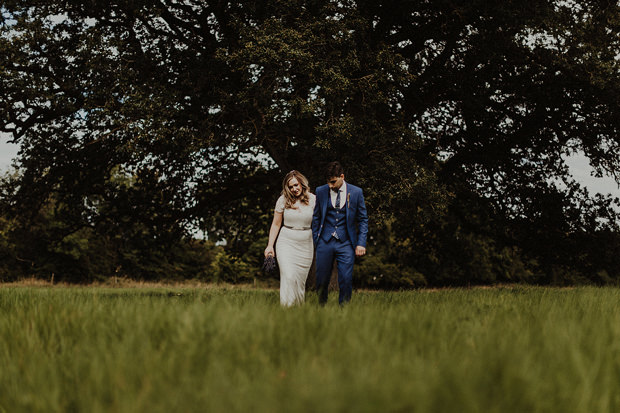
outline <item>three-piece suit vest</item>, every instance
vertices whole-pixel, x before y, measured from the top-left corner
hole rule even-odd
[[[322,230],[321,238],[326,242],[330,240],[333,237],[343,242],[349,241],[349,237],[347,231],[346,208],[346,202],[342,202],[340,208],[334,208],[331,202],[329,200],[325,217],[323,231]]]

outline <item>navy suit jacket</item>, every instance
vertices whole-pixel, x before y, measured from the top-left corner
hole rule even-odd
[[[347,182],[346,209],[347,231],[350,240],[354,248],[358,246],[366,247],[368,228],[368,217],[363,195],[362,189]],[[313,214],[312,225],[313,239],[316,246],[322,232],[327,211],[328,204],[331,200],[329,186],[326,184],[316,188],[316,202]]]

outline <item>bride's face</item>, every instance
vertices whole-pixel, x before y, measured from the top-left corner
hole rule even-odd
[[[295,177],[292,177],[288,182],[288,187],[290,191],[295,197],[299,197],[301,195],[302,191],[302,187],[301,185]]]

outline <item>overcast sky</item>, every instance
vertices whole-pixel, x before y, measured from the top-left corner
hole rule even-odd
[[[620,190],[614,178],[610,177],[597,178],[592,175],[592,169],[589,164],[587,157],[582,154],[578,155],[574,155],[566,160],[575,179],[587,187],[592,192],[597,192],[605,194],[609,193],[616,197],[620,197]]]
[[[0,171],[5,172],[11,164],[11,160],[16,156],[18,149],[18,145],[8,143],[7,135],[0,133]]]
[[[591,175],[591,169],[585,156],[581,155],[579,156],[574,156],[568,159],[568,163],[575,178],[592,192],[599,192],[605,194],[610,193],[616,197],[620,197],[620,190],[614,179],[610,177],[602,178],[596,178]],[[0,172],[7,171],[11,163],[11,159],[17,155],[18,145],[8,143],[7,135],[0,134]]]

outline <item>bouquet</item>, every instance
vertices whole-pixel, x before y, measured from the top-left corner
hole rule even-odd
[[[262,269],[265,273],[270,274],[276,273],[275,272],[277,268],[277,263],[275,257],[272,255],[268,255],[264,260],[262,267]]]

